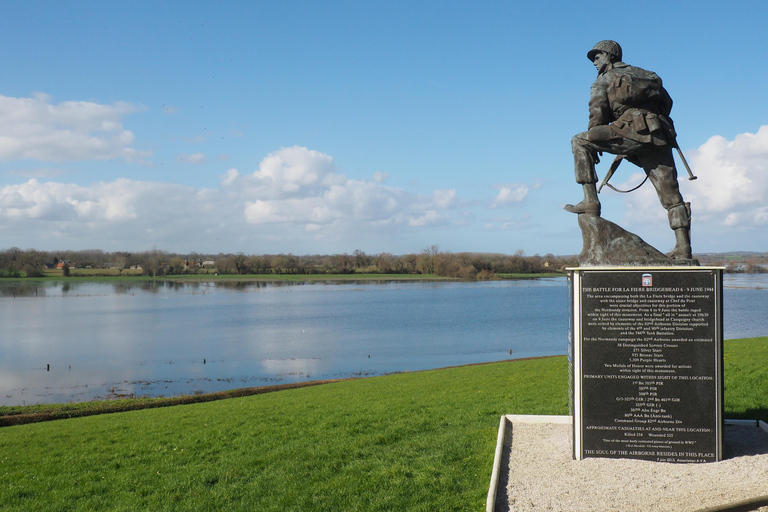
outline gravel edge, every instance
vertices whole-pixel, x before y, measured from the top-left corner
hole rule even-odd
[[[768,434],[754,424],[727,424],[724,433],[725,458],[722,462],[701,464],[678,464],[620,459],[591,458],[576,462],[572,458],[570,417],[533,417],[507,416],[506,421],[495,506],[488,509],[500,512],[603,510],[681,512],[708,510],[731,510],[730,506],[741,503],[740,511],[756,510],[768,512],[768,507],[761,500],[768,492]]]

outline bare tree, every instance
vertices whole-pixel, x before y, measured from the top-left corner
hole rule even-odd
[[[233,258],[233,263],[235,267],[237,274],[241,275],[250,273],[251,269],[251,263],[250,259],[241,252],[236,254]]]

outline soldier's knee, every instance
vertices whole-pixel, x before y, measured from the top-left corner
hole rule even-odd
[[[587,151],[586,147],[589,143],[587,136],[587,132],[583,132],[574,136],[571,141],[572,150],[575,154],[578,151]]]
[[[672,191],[678,190],[678,186],[677,171],[674,165],[670,166],[666,165],[657,165],[651,172],[651,176],[654,181],[659,184],[660,187]]]

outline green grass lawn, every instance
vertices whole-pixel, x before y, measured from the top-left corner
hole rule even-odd
[[[768,337],[761,337],[738,340],[726,340],[724,344],[724,384],[725,418],[760,419],[768,423]]]
[[[391,375],[210,402],[101,415],[0,428],[0,503],[4,510],[153,510],[450,511],[483,510],[488,487],[500,414],[568,414],[567,363],[564,356]],[[726,342],[726,417],[747,416],[768,420],[768,337]]]

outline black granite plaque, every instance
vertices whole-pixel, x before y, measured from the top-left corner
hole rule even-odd
[[[708,462],[720,460],[722,432],[722,377],[721,270],[675,270],[641,269],[637,270],[589,270],[581,272],[574,298],[579,308],[577,343],[580,373],[578,404],[580,433],[580,458],[591,457],[629,458],[667,462]]]

